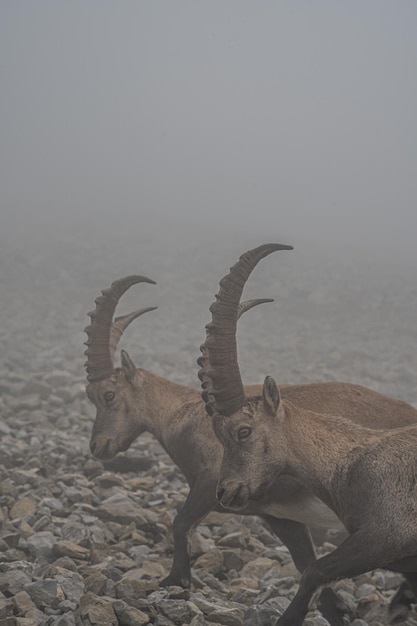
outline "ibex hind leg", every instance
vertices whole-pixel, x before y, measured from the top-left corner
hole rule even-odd
[[[390,624],[397,624],[404,623],[411,609],[411,605],[417,603],[417,573],[405,573],[404,575],[406,580],[403,582],[391,601],[389,612]]]
[[[288,549],[299,572],[303,573],[307,566],[316,560],[316,555],[314,546],[309,529],[306,525],[295,521],[277,518],[265,515],[263,518],[267,523],[271,529]],[[345,614],[350,617],[348,608],[341,598],[330,588],[326,587],[322,591],[318,600],[318,607],[331,626],[343,626]]]
[[[319,559],[307,567],[302,576],[299,588],[294,598],[285,612],[276,622],[276,626],[301,626],[308,611],[314,594],[323,586],[327,585],[336,580],[344,578],[350,578],[380,567],[388,566],[380,549],[374,547],[378,543],[371,540],[368,533],[362,533],[358,532],[350,537],[331,553]]]

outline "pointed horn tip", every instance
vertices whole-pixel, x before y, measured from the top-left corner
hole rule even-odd
[[[275,243],[277,244],[265,244],[268,246],[274,247],[276,251],[277,250],[292,250],[295,248],[291,245],[283,244]]]
[[[110,288],[111,290],[119,288],[120,283],[128,283],[130,287],[137,283],[143,282],[156,285],[156,281],[153,280],[143,275],[129,275],[125,277],[114,281],[113,281]]]
[[[155,306],[150,307],[142,308],[131,312],[131,313],[116,317],[114,320],[113,324],[116,324],[128,319],[128,318],[132,318],[129,322],[146,313],[157,309],[159,307]]]
[[[265,253],[282,250],[292,250],[295,248],[291,245],[276,243],[267,243],[259,246],[250,251],[249,252],[249,253],[257,251],[264,251]]]
[[[292,250],[295,248],[291,245],[276,243],[268,243],[266,244],[262,244],[257,247],[247,251],[239,257],[239,261],[242,262],[246,261],[246,259],[251,258],[253,254],[256,256],[260,255],[260,258],[263,258],[273,252],[281,250]],[[230,270],[233,271],[234,267]]]
[[[243,312],[245,312],[250,309],[253,308],[258,305],[265,303],[269,303],[274,302],[274,298],[260,298],[256,299],[252,299],[244,301],[239,304],[239,310]]]

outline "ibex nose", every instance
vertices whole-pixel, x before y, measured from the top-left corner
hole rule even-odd
[[[221,501],[223,496],[225,492],[225,489],[222,487],[218,486],[216,490],[216,496],[218,501]]]
[[[95,458],[103,460],[108,460],[113,458],[114,454],[111,450],[111,445],[112,441],[111,438],[97,438],[99,439],[90,440],[90,449]]]

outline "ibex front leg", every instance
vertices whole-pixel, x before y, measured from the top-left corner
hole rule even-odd
[[[191,573],[189,556],[188,551],[188,535],[191,529],[197,525],[208,513],[216,507],[217,502],[215,496],[216,480],[209,481],[205,478],[194,483],[183,506],[175,518],[173,522],[174,555],[171,570],[168,576],[160,582],[160,586],[165,586],[176,585],[185,588],[189,588],[191,584]]]
[[[383,557],[387,552],[387,542],[383,538],[381,547],[375,547],[379,542],[367,532],[363,533],[358,532],[351,536],[340,546],[331,553],[317,560],[306,568],[301,578],[299,589],[288,608],[278,620],[275,626],[301,626],[307,613],[314,594],[321,587],[339,579],[353,577],[374,569],[388,565],[387,557]]]

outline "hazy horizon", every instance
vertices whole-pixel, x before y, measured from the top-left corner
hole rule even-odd
[[[220,1],[137,2],[128,0],[57,3],[50,0],[4,1],[0,7],[0,47],[2,54],[2,111],[1,174],[3,234],[12,222],[63,216],[66,223],[74,215],[90,221],[92,216],[154,217],[182,222],[251,231],[276,239],[276,232],[295,244],[299,239],[388,246],[413,257],[417,218],[417,40],[415,34],[417,3],[409,1],[328,2]]]

